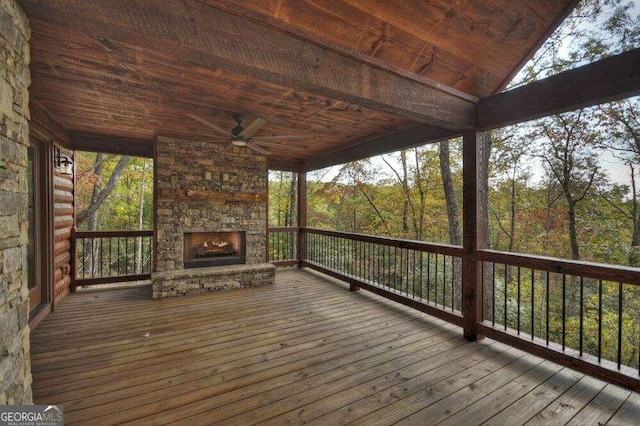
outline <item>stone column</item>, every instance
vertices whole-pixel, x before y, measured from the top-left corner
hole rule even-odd
[[[30,83],[29,64],[29,46],[30,30],[27,17],[14,0],[0,0],[0,404],[32,404],[29,329],[28,325],[29,307],[26,253],[28,234],[27,203],[27,146],[29,142],[28,111],[28,87]]]

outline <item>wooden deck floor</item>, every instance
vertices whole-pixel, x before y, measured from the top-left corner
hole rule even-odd
[[[348,292],[347,286],[306,271],[290,270],[278,272],[275,286],[158,301],[150,300],[149,287],[84,291],[74,294],[32,332],[32,363],[36,404],[64,404],[66,424],[79,423],[97,425],[130,422],[137,424],[297,424],[307,422],[324,426],[348,423],[372,425],[400,423],[410,425],[439,424],[461,425],[484,424],[640,424],[640,396],[487,339],[477,344],[464,341],[459,328],[364,292]]]

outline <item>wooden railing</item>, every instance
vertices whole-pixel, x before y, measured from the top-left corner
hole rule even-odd
[[[478,326],[481,334],[619,384],[639,390],[640,383],[640,269],[486,250],[480,250],[477,256],[482,263],[483,289],[483,322]]]
[[[589,374],[640,391],[640,269],[478,249],[476,254],[481,270],[477,272],[482,282],[482,293],[477,295],[482,308],[478,331],[483,335]],[[352,289],[362,288],[458,325],[463,325],[462,281],[463,247],[306,228],[270,228],[270,240],[281,245],[270,247],[270,260],[277,264],[299,264],[319,271],[349,283]]]
[[[353,290],[363,288],[388,298],[458,325],[462,324],[461,260],[462,252],[461,247],[408,240],[383,238],[376,236],[303,228],[269,228],[270,240],[287,233],[286,244],[287,250],[283,250],[289,257],[297,252],[289,247],[297,242],[298,232],[302,233],[302,259],[282,259],[278,257],[269,257],[274,264],[299,264],[348,282]],[[278,255],[284,252],[280,249],[270,247],[270,255]]]
[[[153,231],[149,230],[141,231],[76,231],[72,233],[72,244],[75,263],[72,269],[72,291],[78,285],[82,286],[150,279],[153,258],[152,245]]]

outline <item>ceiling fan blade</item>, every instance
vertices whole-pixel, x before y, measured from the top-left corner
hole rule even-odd
[[[230,133],[216,125],[195,115],[191,114],[186,115],[204,125],[213,129],[222,135],[229,137],[232,137],[231,133]]]
[[[266,122],[266,121],[260,118],[257,118],[239,134],[239,137],[244,138],[249,138],[263,127]]]
[[[265,149],[254,143],[249,142],[246,146],[251,149],[264,155],[271,155],[271,152]]]
[[[278,140],[299,139],[307,139],[311,137],[310,135],[282,135],[278,136],[270,136],[258,137],[252,138],[252,140],[257,141],[267,141]]]
[[[281,144],[277,143],[268,142],[260,140],[255,140],[255,139],[251,142],[257,145],[260,145],[270,147],[281,148],[289,150],[305,150],[306,148]]]

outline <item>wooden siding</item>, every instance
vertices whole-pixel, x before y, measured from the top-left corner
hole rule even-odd
[[[35,403],[64,403],[66,424],[108,424],[126,422],[141,424],[277,424],[310,422],[314,424],[468,424],[586,424],[634,424],[640,416],[640,396],[488,339],[474,344],[463,340],[460,328],[365,292],[349,292],[347,285],[310,272],[293,269],[278,272],[275,286],[216,293],[205,296],[150,300],[150,287],[135,287],[113,290],[80,290],[32,332],[32,363]]]
[[[62,174],[54,170],[53,187],[54,217],[54,306],[60,303],[70,294],[71,276],[71,230],[74,225],[74,189],[73,176]]]

